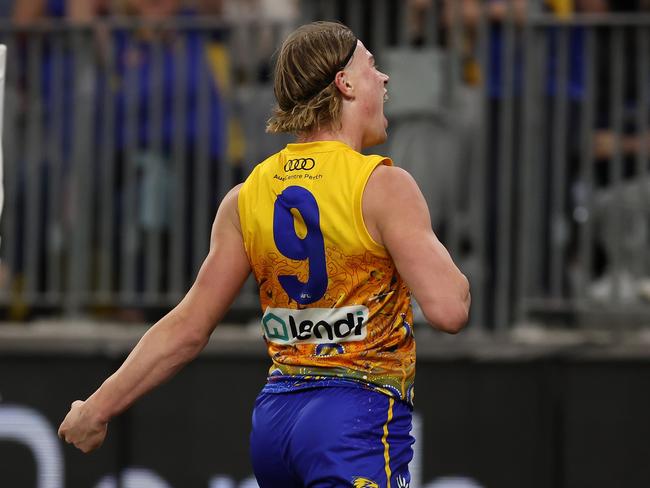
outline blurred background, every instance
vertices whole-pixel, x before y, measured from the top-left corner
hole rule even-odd
[[[8,46],[3,126],[5,204],[0,231],[0,487],[255,488],[247,455],[250,411],[268,368],[259,322],[260,312],[254,280],[250,280],[203,354],[181,374],[113,422],[107,444],[97,453],[86,457],[57,441],[56,430],[72,400],[87,397],[119,364],[147,327],[174,306],[188,289],[208,249],[211,222],[221,198],[258,163],[293,139],[263,132],[274,101],[271,76],[276,48],[297,25],[314,20],[339,20],[349,25],[377,58],[380,69],[389,74],[389,141],[367,152],[385,154],[414,175],[430,206],[433,228],[471,282],[473,301],[470,325],[457,337],[435,333],[415,315],[419,362],[414,430],[417,438],[410,488],[649,487],[650,479],[650,0],[0,0],[0,42]]]

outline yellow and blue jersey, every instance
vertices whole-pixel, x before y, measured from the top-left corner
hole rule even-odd
[[[295,378],[298,383],[306,379],[344,379],[363,383],[391,396],[412,403],[415,368],[415,351],[409,289],[399,275],[386,249],[372,239],[364,223],[362,212],[362,196],[369,177],[378,164],[392,165],[390,159],[378,155],[364,156],[340,141],[291,144],[257,166],[240,189],[238,204],[244,245],[258,286],[263,313],[262,328],[272,362],[270,377]]]

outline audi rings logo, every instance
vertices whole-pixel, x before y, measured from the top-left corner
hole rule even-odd
[[[284,171],[288,172],[292,171],[303,170],[312,170],[315,166],[315,160],[312,158],[299,158],[295,159],[290,159],[285,163],[284,167]]]

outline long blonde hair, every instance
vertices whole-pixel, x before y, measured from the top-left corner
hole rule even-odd
[[[349,60],[357,44],[357,38],[348,27],[340,23],[319,21],[301,26],[286,39],[280,49],[274,70],[274,90],[277,104],[267,124],[267,132],[275,133],[282,132],[301,134],[340,123],[340,115],[342,104],[342,96],[334,83],[336,74]]]

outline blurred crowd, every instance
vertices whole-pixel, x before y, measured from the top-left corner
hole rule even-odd
[[[207,246],[210,222],[223,190],[244,179],[253,166],[290,139],[265,135],[264,126],[274,99],[270,79],[273,52],[279,41],[300,21],[328,17],[350,23],[390,76],[390,101],[385,107],[391,123],[388,146],[380,148],[414,175],[428,201],[434,228],[474,283],[486,291],[475,307],[493,316],[502,262],[498,232],[507,218],[512,240],[520,233],[514,187],[520,176],[524,100],[529,82],[524,75],[527,19],[542,15],[566,20],[577,14],[650,13],[650,0],[360,0],[352,7],[344,0],[0,0],[0,16],[12,21],[20,54],[15,89],[16,127],[27,144],[13,150],[23,160],[15,177],[18,208],[5,234],[18,236],[10,263],[16,297],[24,290],[20,277],[30,272],[39,279],[32,287],[41,291],[52,285],[50,260],[65,262],[82,209],[70,203],[81,190],[75,186],[75,160],[94,160],[87,198],[93,201],[91,215],[111,215],[111,231],[104,235],[101,221],[91,220],[87,242],[92,241],[85,287],[103,287],[109,294],[124,291],[180,294],[188,285]],[[622,88],[618,104],[612,29],[569,24],[566,44],[559,29],[551,26],[541,31],[546,54],[543,79],[538,80],[542,103],[536,179],[541,184],[540,237],[562,242],[564,270],[559,285],[562,296],[572,296],[586,272],[590,297],[605,300],[613,293],[614,266],[632,298],[648,299],[646,251],[650,234],[644,201],[645,185],[639,183],[641,157],[650,151],[650,138],[640,130],[639,99],[638,32],[632,27],[622,28]],[[89,41],[90,71],[77,62],[74,43],[55,44],[54,37],[38,37],[33,25],[46,25],[49,18],[92,27]],[[584,181],[584,139],[577,133],[584,112],[589,62],[596,67],[591,139],[594,182]],[[579,264],[580,227],[588,217],[596,232],[595,247],[587,272]],[[554,288],[552,251],[545,250],[538,266],[542,288]],[[554,182],[567,182],[561,199],[566,222],[554,222]],[[40,148],[29,147],[29,120],[36,112],[42,120]],[[50,205],[50,183],[58,171],[64,200],[60,208]],[[28,179],[34,177],[34,167],[42,187],[37,204],[27,204]],[[627,185],[621,211],[611,203],[621,196],[611,190],[620,178]],[[585,59],[588,32],[595,32],[595,60]],[[504,216],[500,208],[503,193],[511,194],[512,214]],[[157,242],[158,272],[151,273],[150,242]],[[196,29],[189,22],[208,15],[211,27]],[[563,119],[567,133],[559,142],[553,129]],[[83,150],[75,139],[82,132],[93,142]],[[43,230],[29,231],[29,215],[37,217]],[[565,165],[559,169],[552,161],[563,146]],[[183,234],[182,252],[175,251],[173,234]],[[114,197],[108,210],[101,196],[107,188]],[[507,273],[517,266],[514,241]],[[25,243],[39,237],[36,253]],[[33,53],[40,54],[40,67],[34,70]],[[187,202],[176,201],[180,184]],[[558,83],[557,72],[564,69],[567,79]],[[556,103],[561,94],[566,106]]]
[[[551,26],[542,31],[546,61],[541,80],[525,79],[523,54],[526,40],[523,29],[529,16],[551,14],[560,19],[569,19],[576,14],[605,18],[610,14],[650,14],[650,2],[646,0],[460,0],[446,0],[442,5],[443,30],[450,39],[455,18],[462,21],[460,32],[463,61],[462,77],[468,86],[483,85],[488,93],[487,229],[500,229],[499,194],[513,191],[503,185],[504,157],[508,149],[515,159],[510,181],[515,183],[520,176],[524,141],[518,136],[503,138],[504,130],[516,135],[525,124],[523,106],[528,84],[541,83],[542,103],[535,115],[541,119],[537,135],[543,142],[535,148],[542,153],[532,179],[543,187],[537,216],[544,224],[538,237],[550,241],[550,248],[540,260],[541,287],[557,297],[580,296],[605,303],[619,300],[627,304],[650,301],[647,251],[650,240],[647,202],[650,143],[650,107],[640,88],[650,89],[650,70],[644,61],[650,53],[638,27],[624,21],[617,31],[605,22],[569,24],[565,45],[559,28]],[[486,12],[490,28],[488,36],[487,71],[482,73],[478,67],[480,11]],[[496,270],[504,256],[498,256],[496,238],[488,240],[488,261],[492,266],[488,279],[488,302],[493,303],[489,292],[499,286]],[[434,8],[436,2],[424,0],[415,2],[418,6],[413,25],[416,43],[422,29],[423,9]],[[581,241],[586,237],[581,227],[588,222],[595,235],[594,246],[585,266]],[[559,259],[562,276],[554,277],[553,246],[564,249]],[[509,127],[502,117],[509,96],[512,116]],[[587,43],[589,33],[593,34],[594,49],[588,59]],[[593,70],[593,95],[588,92],[588,70]],[[580,127],[588,119],[588,148]],[[509,200],[514,208],[513,219],[520,201],[514,196]],[[513,244],[510,268],[514,270],[516,249]],[[555,127],[562,122],[565,132],[558,137]],[[510,38],[505,26],[508,22],[515,26]],[[583,118],[587,106],[591,106],[593,115]],[[564,201],[563,208],[553,208],[554,201]],[[567,190],[553,187],[563,181]],[[503,147],[503,140],[509,140],[512,147]],[[563,162],[558,168],[554,161],[560,157]],[[504,49],[506,42],[510,42],[511,52]]]
[[[223,190],[242,180],[250,166],[243,167],[243,159],[253,160],[264,148],[264,124],[272,95],[267,87],[250,94],[230,90],[234,81],[268,84],[270,60],[274,43],[269,36],[282,36],[297,18],[296,0],[17,0],[0,4],[1,12],[14,26],[2,40],[13,50],[9,68],[8,96],[11,115],[8,153],[17,157],[9,178],[13,218],[5,222],[5,235],[11,236],[10,253],[3,275],[9,275],[17,306],[11,316],[21,316],[26,309],[20,303],[25,290],[61,289],[69,270],[53,271],[69,262],[70,253],[91,247],[84,268],[91,267],[91,279],[80,283],[80,287],[97,287],[98,275],[109,276],[102,285],[108,293],[126,289],[133,294],[174,289],[178,295],[186,288],[207,250],[211,222]],[[254,127],[239,118],[236,96],[244,96],[246,104],[261,113]],[[255,44],[251,46],[245,29],[230,29],[231,24],[253,19],[255,23]],[[259,130],[255,154],[245,154],[244,131]],[[177,234],[182,234],[181,252],[172,249],[172,221]],[[146,263],[154,240],[157,258]],[[211,19],[208,27],[197,22],[202,16]],[[70,24],[67,32],[51,26]],[[79,246],[73,242],[81,232],[83,241]],[[101,199],[102,193],[110,192],[110,202]],[[173,255],[178,267],[167,266]],[[82,167],[91,162],[91,172]]]

